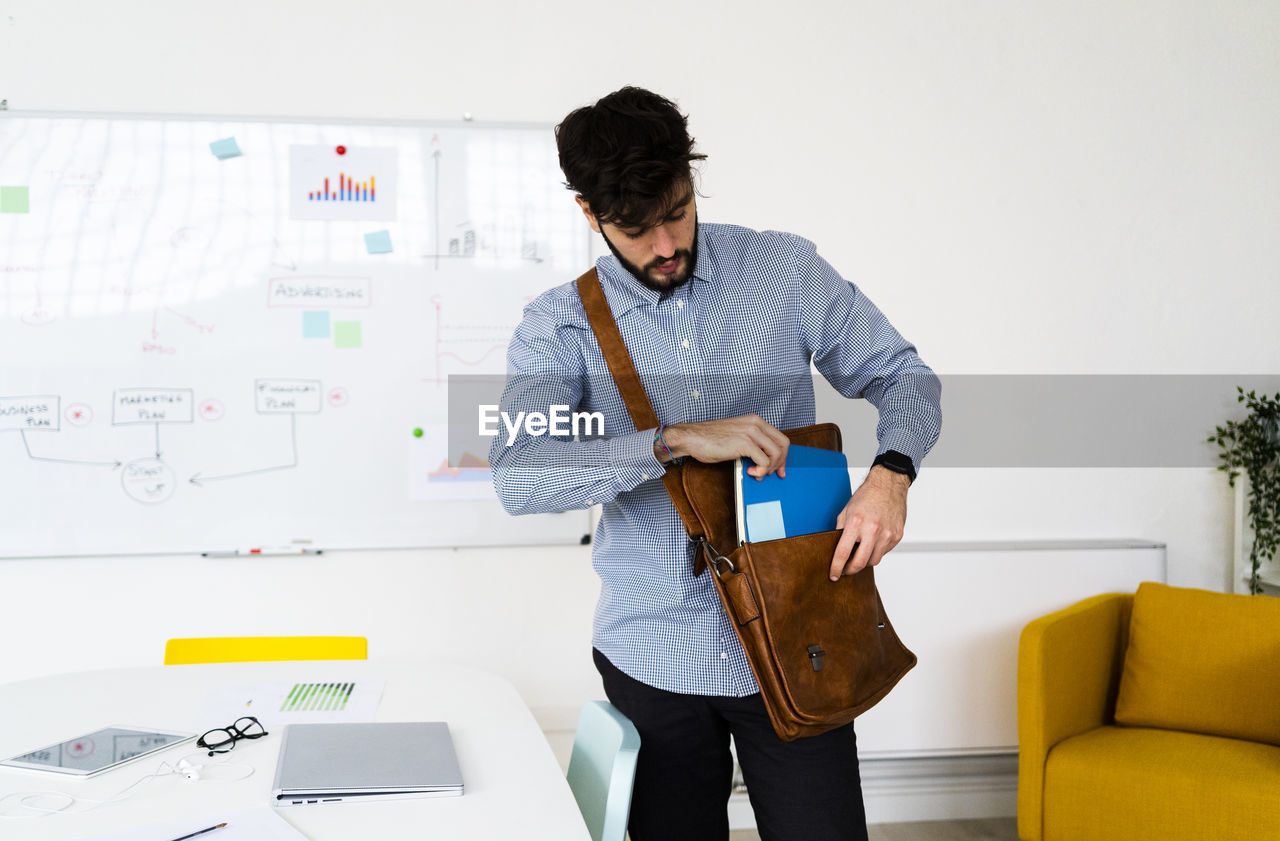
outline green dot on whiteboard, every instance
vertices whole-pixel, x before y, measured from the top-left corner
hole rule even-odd
[[[424,432],[422,428],[414,428],[412,433],[414,437],[419,438],[423,436]]]

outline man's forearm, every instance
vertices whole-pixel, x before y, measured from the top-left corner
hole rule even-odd
[[[495,490],[505,509],[514,515],[574,510],[612,501],[618,494],[632,490],[644,482],[661,475],[663,467],[652,451],[652,429],[613,437],[577,441],[543,437],[526,437],[510,447],[496,442],[489,455]]]

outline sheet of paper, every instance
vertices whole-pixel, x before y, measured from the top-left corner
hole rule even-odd
[[[306,837],[269,806],[262,805],[223,812],[217,812],[100,835],[84,836],[79,841],[171,841],[225,823],[223,827],[195,836],[191,841],[306,841]]]
[[[487,459],[488,449],[463,450],[450,457],[448,428],[446,424],[422,424],[423,436],[407,437],[409,473],[409,498],[416,501],[428,501],[470,499],[495,499],[492,476]]]
[[[336,144],[332,145],[294,145],[290,147],[290,218],[297,220],[317,220],[394,221],[397,217],[398,148],[392,147],[364,147]]]
[[[225,726],[240,716],[255,716],[269,732],[286,724],[299,723],[365,722],[374,721],[385,685],[385,679],[364,678],[357,681],[345,680],[339,675],[337,680],[274,681],[234,684],[210,692],[202,699],[199,709],[200,720],[210,728]]]

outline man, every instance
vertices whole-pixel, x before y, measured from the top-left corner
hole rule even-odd
[[[830,564],[832,581],[878,563],[902,538],[908,485],[940,432],[940,382],[870,300],[818,256],[811,242],[792,235],[698,222],[692,164],[702,159],[675,104],[649,91],[626,87],[568,115],[556,130],[561,167],[590,228],[603,236],[612,254],[596,262],[605,296],[663,427],[636,431],[609,374],[573,282],[549,290],[527,306],[510,345],[502,411],[548,411],[554,405],[604,414],[604,436],[583,439],[522,434],[511,443],[496,437],[489,455],[496,491],[512,515],[604,505],[592,557],[603,584],[593,627],[593,655],[609,700],[636,725],[642,739],[629,824],[632,841],[728,839],[727,802],[731,787],[731,733],[763,840],[866,839],[853,724],[818,736],[784,743],[773,731],[746,659],[708,575],[694,576],[694,550],[660,479],[667,464],[687,458],[714,463],[749,456],[751,476],[784,475],[788,439],[779,430],[815,423],[810,361],[845,397],[866,397],[880,409],[878,456],[838,519],[844,533]]]

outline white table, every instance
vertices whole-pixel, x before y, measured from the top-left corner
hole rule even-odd
[[[387,680],[376,721],[448,721],[465,782],[464,796],[287,807],[277,812],[312,841],[351,841],[380,838],[500,839],[586,841],[589,836],[561,770],[529,709],[509,682],[483,670],[448,664],[416,664],[358,661],[195,665],[109,670],[62,675],[0,685],[0,756],[8,757],[112,725],[143,726],[197,733],[231,722],[197,720],[202,699],[218,688],[255,681],[331,679],[335,675]],[[269,714],[258,713],[271,734],[262,739],[237,742],[227,761],[254,766],[253,776],[237,781],[162,776],[146,783],[131,798],[86,812],[27,819],[0,819],[0,839],[69,839],[270,802],[281,729],[271,725]],[[198,749],[188,742],[90,779],[66,779],[59,775],[0,768],[0,796],[18,791],[60,791],[87,798],[106,798],[156,769],[162,759],[173,761]]]

